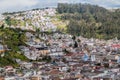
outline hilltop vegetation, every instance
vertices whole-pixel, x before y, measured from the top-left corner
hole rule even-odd
[[[120,15],[120,10],[118,9],[114,11],[110,11],[102,7],[96,6],[97,5],[83,4],[71,4],[63,3],[59,3],[57,9],[58,13],[61,14],[61,19],[64,20],[69,20],[69,24],[67,26],[67,32],[74,35],[78,35],[78,36],[80,35],[84,37],[91,38],[91,37],[95,38],[104,39],[111,39],[117,37],[118,37],[119,40],[120,38],[120,17],[119,19]]]

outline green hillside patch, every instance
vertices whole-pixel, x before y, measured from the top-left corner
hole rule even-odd
[[[61,15],[57,14],[55,14],[57,15],[51,18],[52,22],[56,27],[57,25],[57,29],[61,31],[66,32],[67,28],[68,21],[66,20],[61,20]]]
[[[22,61],[28,61],[28,59],[22,54],[15,52],[9,51],[5,53],[4,57],[0,57],[0,66],[5,66],[10,65],[14,67],[18,67],[19,66],[17,62],[16,63],[16,59],[20,59]]]
[[[117,8],[114,12],[113,10],[112,12],[102,7],[96,6],[98,5],[82,4],[73,4],[63,3],[59,3],[57,9],[57,11],[61,17],[61,20],[65,21],[68,20],[69,22],[67,26],[67,32],[70,34],[80,36],[80,35],[84,37],[91,38],[91,37],[95,38],[104,39],[111,39],[117,37],[119,40],[120,38],[120,17],[119,19],[120,15],[120,10],[118,9]]]
[[[4,28],[0,27],[0,35],[1,33],[0,37],[2,40],[1,44],[7,45],[8,50],[9,49],[7,52],[6,51],[4,57],[0,57],[0,66],[2,66],[11,65],[15,67],[19,65],[15,62],[15,59],[19,59],[23,61],[27,61],[28,59],[22,54],[17,52],[20,52],[19,46],[21,45],[25,45],[25,43],[27,39],[25,35],[25,32],[19,29]]]

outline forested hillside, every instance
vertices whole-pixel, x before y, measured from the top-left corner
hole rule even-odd
[[[108,10],[102,7],[96,6],[98,5],[82,4],[71,4],[63,3],[59,3],[57,9],[58,13],[61,14],[61,19],[64,20],[69,20],[69,23],[67,27],[67,32],[74,35],[78,35],[79,37],[79,35],[89,38],[94,37],[92,38],[107,39],[111,39],[117,37],[118,37],[119,40],[120,38],[120,9],[117,9],[113,11]]]
[[[0,25],[0,44],[5,45],[7,45],[7,48],[10,50],[6,50],[6,51],[3,57],[0,55],[0,66],[13,65],[11,66],[17,67],[18,65],[15,60],[15,59],[19,59],[23,61],[27,61],[28,60],[23,54],[17,53],[20,52],[19,46],[21,45],[25,45],[25,43],[27,39],[25,35],[25,31],[23,31],[19,29],[5,28],[3,24],[1,27]]]

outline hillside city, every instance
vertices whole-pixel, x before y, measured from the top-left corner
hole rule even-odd
[[[0,80],[120,80],[120,40],[116,37],[112,39],[106,40],[102,39],[90,38],[86,38],[82,36],[76,36],[71,34],[67,34],[65,26],[70,22],[68,21],[60,21],[60,13],[59,15],[55,8],[46,8],[44,9],[37,9],[20,12],[0,14],[0,68]]]

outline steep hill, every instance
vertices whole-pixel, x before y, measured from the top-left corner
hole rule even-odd
[[[118,9],[117,9],[113,11],[113,10],[111,11],[106,9],[102,7],[96,6],[98,5],[82,4],[71,4],[63,3],[59,3],[57,9],[57,11],[60,15],[61,13],[61,20],[69,20],[69,23],[67,27],[67,32],[71,34],[78,35],[78,36],[81,35],[88,38],[95,37],[93,38],[106,39],[110,39],[115,37],[119,37],[117,38],[120,39],[120,10]]]

